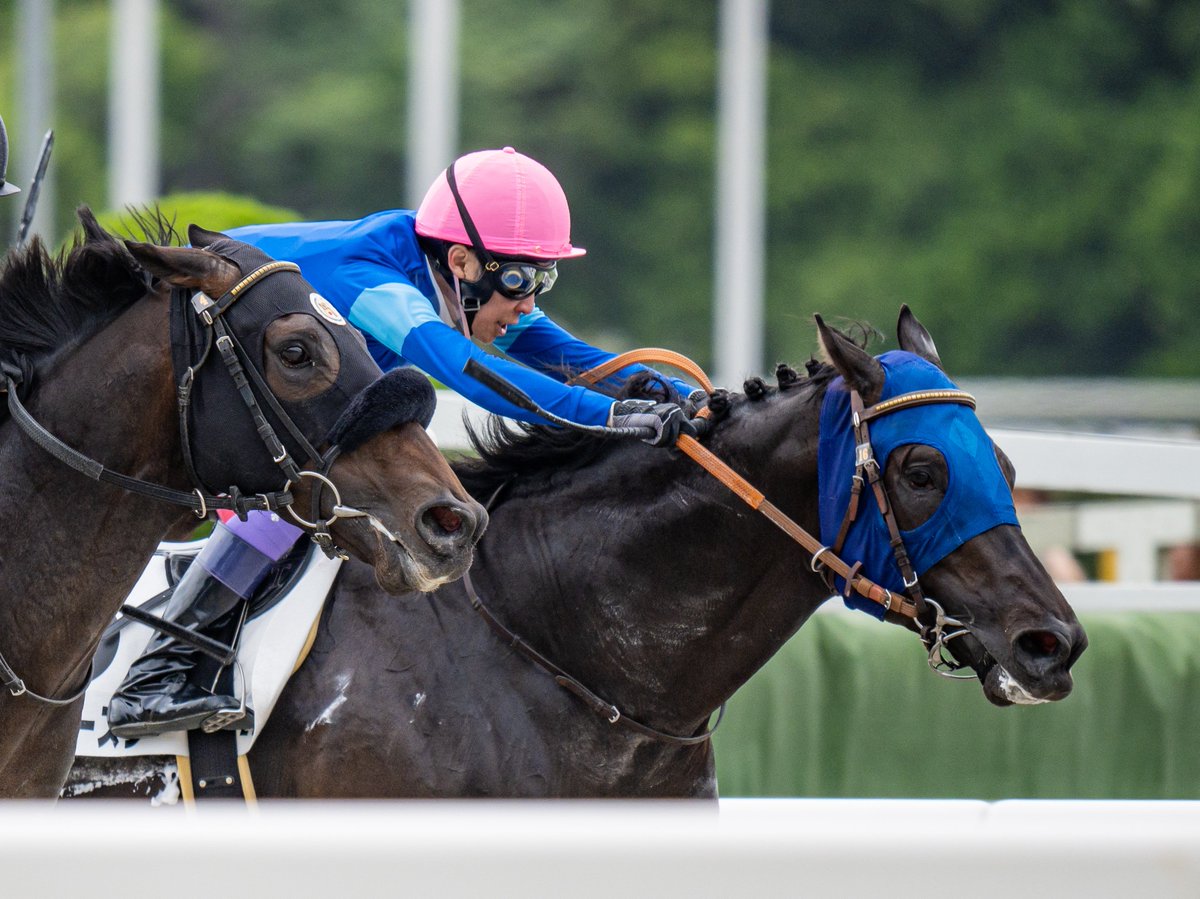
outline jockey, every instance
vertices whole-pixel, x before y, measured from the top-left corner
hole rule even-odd
[[[364,333],[370,351],[383,370],[412,364],[491,412],[524,421],[545,423],[462,373],[470,357],[506,378],[554,415],[583,424],[653,429],[647,443],[668,448],[689,424],[683,409],[675,403],[614,399],[584,386],[567,386],[568,371],[587,370],[614,358],[555,325],[535,302],[557,282],[557,262],[586,253],[570,243],[570,212],[564,192],[552,172],[531,158],[509,147],[466,154],[436,178],[417,210],[385,210],[358,220],[254,226],[229,231],[231,237],[255,245],[274,258],[299,263],[306,278],[336,310]],[[176,587],[164,617],[195,629],[222,629],[303,532],[272,514],[253,511],[246,522],[221,523]],[[189,728],[250,727],[236,698],[213,694],[188,680],[198,650],[159,633],[108,704],[111,733],[127,739]],[[682,397],[695,392],[688,383],[665,378]],[[471,341],[498,348],[515,362],[484,351]],[[643,368],[633,364],[613,377],[626,378]]]
[[[2,117],[0,117],[0,197],[9,195],[20,192],[19,188],[5,180],[6,174],[8,155],[8,144],[7,135]]]

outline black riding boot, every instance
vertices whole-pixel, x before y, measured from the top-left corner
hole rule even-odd
[[[221,721],[225,727],[244,717],[236,714],[243,704],[233,696],[214,694],[193,682],[193,670],[202,653],[199,649],[162,633],[156,633],[141,657],[134,662],[123,682],[109,702],[108,717],[111,733],[125,739],[141,738],[169,731],[193,729],[218,713],[229,712]],[[166,620],[208,636],[225,629],[233,614],[240,614],[242,598],[194,561],[177,584],[163,616]]]

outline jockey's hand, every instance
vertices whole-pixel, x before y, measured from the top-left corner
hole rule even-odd
[[[686,398],[693,415],[702,407],[705,405],[710,395],[704,389],[698,389],[691,392]]]
[[[681,432],[693,435],[694,431],[682,407],[673,403],[656,403],[650,400],[626,399],[614,403],[610,410],[608,421],[609,427],[623,427],[653,430],[653,435],[643,438],[643,442],[656,447],[673,446]]]

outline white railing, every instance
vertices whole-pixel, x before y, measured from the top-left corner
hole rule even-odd
[[[238,897],[289,896],[562,896],[566,897],[853,896],[926,897],[952,889],[980,899],[1015,895],[1192,898],[1200,892],[1200,802],[1068,802],[937,800],[723,800],[718,804],[624,802],[263,803],[254,811],[225,806],[202,807],[193,814],[129,804],[36,806],[0,804],[0,878],[5,896],[82,896],[115,890],[125,899],[222,895]]]
[[[990,433],[1018,468],[1020,485],[1028,488],[1103,494],[1200,500],[1200,441],[1144,438],[993,428]],[[440,390],[432,428],[442,449],[463,450],[469,447],[463,417],[478,430],[488,416],[487,411],[450,391]]]
[[[1074,552],[1114,552],[1117,580],[1128,584],[1155,581],[1159,576],[1159,557],[1164,548],[1200,541],[1200,440],[1116,436],[995,428],[990,433],[1017,466],[1019,486],[1030,489],[1075,492],[1106,496],[1150,498],[1044,507],[1022,511],[1022,523],[1036,552],[1050,546],[1063,546]],[[477,430],[487,418],[487,412],[450,391],[440,391],[432,429],[443,450],[469,449],[464,418]]]
[[[1200,500],[1200,441],[1036,431],[994,428],[989,432],[1012,460],[1018,471],[1018,485],[1026,488],[1101,494]]]

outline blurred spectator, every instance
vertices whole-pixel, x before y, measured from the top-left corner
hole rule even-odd
[[[1192,543],[1172,547],[1167,550],[1165,561],[1165,579],[1175,581],[1200,581],[1200,543]]]
[[[1037,548],[1037,554],[1047,571],[1056,583],[1070,583],[1087,581],[1088,577],[1081,564],[1068,547],[1058,544]],[[1045,491],[1018,487],[1014,492],[1014,504],[1019,518],[1034,509],[1047,505],[1049,501],[1049,494]]]

